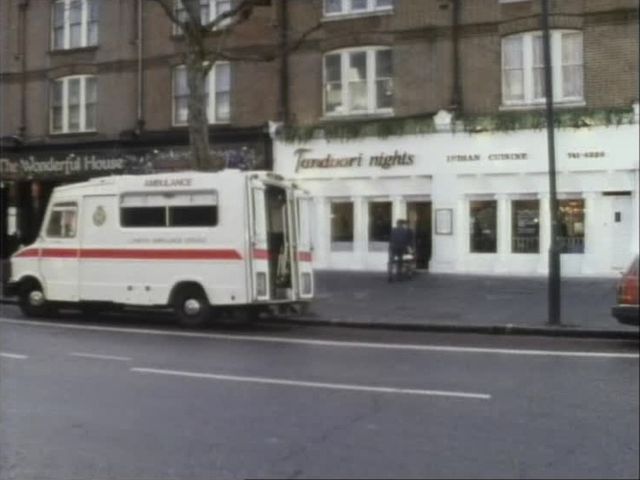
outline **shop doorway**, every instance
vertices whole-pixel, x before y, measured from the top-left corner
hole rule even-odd
[[[432,249],[431,224],[432,220],[431,216],[432,208],[431,201],[412,201],[407,203],[407,219],[411,228],[415,235],[415,242],[416,265],[418,269],[428,269],[429,263],[431,257]]]

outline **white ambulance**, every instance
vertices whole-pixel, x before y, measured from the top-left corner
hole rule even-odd
[[[305,306],[312,299],[314,291],[309,222],[309,197],[294,184],[273,173],[226,170],[218,173],[188,172],[141,175],[111,176],[56,188],[52,194],[38,239],[35,243],[16,252],[11,259],[11,277],[7,289],[18,295],[20,308],[26,316],[43,316],[60,306],[74,305],[89,310],[125,305],[173,307],[183,326],[200,326],[219,313],[234,311],[253,316],[271,306]]]

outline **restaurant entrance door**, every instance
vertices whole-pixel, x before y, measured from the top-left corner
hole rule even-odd
[[[416,261],[416,265],[418,269],[428,269],[432,251],[432,231],[431,224],[432,220],[431,215],[432,210],[430,201],[409,201],[407,204],[407,219],[411,228],[414,233],[414,238]]]

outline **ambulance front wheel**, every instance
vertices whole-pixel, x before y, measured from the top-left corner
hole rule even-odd
[[[48,301],[46,300],[42,286],[37,281],[34,280],[30,281],[25,281],[21,287],[19,297],[19,307],[23,314],[28,317],[43,317],[50,313],[50,306]]]
[[[181,325],[185,327],[192,328],[200,327],[205,325],[209,322],[211,315],[211,307],[205,294],[201,289],[193,287],[188,287],[180,290],[174,297],[174,309]]]

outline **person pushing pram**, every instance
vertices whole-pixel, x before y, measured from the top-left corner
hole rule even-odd
[[[413,252],[414,235],[407,220],[399,219],[391,232],[389,246],[388,277],[388,281],[392,282],[396,279],[400,280],[412,277],[415,266],[415,258]]]

